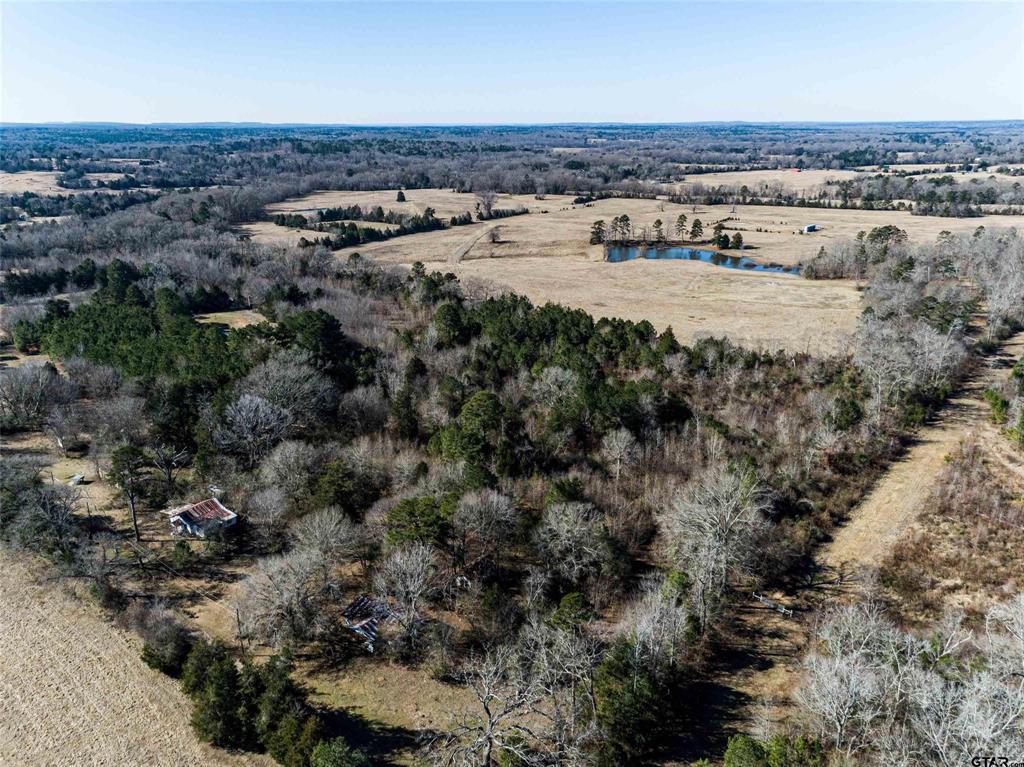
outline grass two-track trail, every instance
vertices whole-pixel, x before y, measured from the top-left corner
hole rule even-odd
[[[803,578],[790,590],[766,594],[775,602],[795,611],[791,617],[751,597],[736,610],[730,638],[702,695],[706,720],[695,723],[703,746],[710,753],[721,752],[730,734],[754,730],[759,721],[779,721],[792,709],[792,696],[800,681],[800,664],[819,611],[847,596],[857,593],[866,575],[879,565],[923,510],[935,479],[946,459],[966,438],[982,443],[1011,485],[1024,492],[1024,458],[990,420],[990,411],[982,396],[985,390],[1006,381],[1015,362],[1024,354],[1024,331],[1004,341],[996,352],[980,359],[973,370],[930,422],[917,430],[904,454],[890,465],[829,540],[819,546]]]

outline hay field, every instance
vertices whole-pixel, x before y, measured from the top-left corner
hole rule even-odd
[[[687,174],[683,182],[674,186],[687,189],[699,183],[709,188],[722,185],[731,186],[748,186],[752,191],[756,192],[769,185],[780,185],[783,189],[799,192],[806,192],[824,187],[830,182],[852,180],[863,174],[856,170],[833,170],[815,169],[798,171],[794,169],[773,169],[767,170],[729,171],[698,174]]]
[[[342,257],[355,250],[382,260],[405,263],[449,261],[465,249],[466,242],[477,241],[465,254],[463,258],[549,256],[601,260],[601,248],[588,245],[591,224],[598,219],[608,222],[617,215],[628,214],[637,229],[660,219],[670,228],[679,214],[685,214],[689,223],[699,217],[708,233],[716,221],[724,220],[727,231],[740,231],[748,248],[743,253],[757,260],[792,265],[812,258],[822,245],[838,238],[852,238],[860,231],[891,223],[907,231],[913,240],[933,240],[941,231],[970,232],[978,226],[1024,228],[1024,216],[986,216],[963,219],[916,216],[904,211],[818,209],[776,206],[680,205],[660,200],[616,199],[600,200],[585,206],[572,204],[570,196],[552,196],[540,201],[528,195],[501,195],[496,207],[527,206],[531,214],[409,236],[338,251]],[[268,213],[281,212],[286,204],[291,211],[314,210],[328,200],[331,205],[380,204],[385,208],[417,210],[429,205],[441,215],[473,209],[474,196],[443,190],[413,190],[409,203],[394,203],[394,192],[340,192],[322,193],[268,207]],[[311,232],[261,222],[241,227],[255,241],[270,244],[293,244]],[[498,227],[501,242],[494,244],[479,235],[485,227]],[[799,230],[807,223],[818,224],[822,230],[805,236]]]
[[[742,272],[689,261],[631,261],[613,264],[565,259],[523,258],[472,260],[450,267],[460,278],[504,286],[528,296],[536,303],[550,301],[580,308],[597,317],[620,317],[636,321],[647,319],[660,330],[670,325],[679,339],[685,342],[708,336],[725,336],[748,347],[829,353],[841,347],[846,336],[853,332],[860,309],[860,295],[850,281],[810,281],[791,276]]]
[[[473,210],[477,201],[473,194],[455,192],[449,189],[414,189],[405,191],[406,202],[402,203],[396,201],[398,189],[371,191],[331,191],[317,192],[304,197],[270,205],[267,209],[268,214],[287,213],[308,213],[330,207],[359,205],[365,209],[380,206],[384,208],[411,214],[422,214],[428,206],[433,208],[438,218],[448,218]],[[571,203],[573,196],[552,196],[545,200],[536,200],[533,195],[516,195],[498,194],[494,208],[511,208],[523,205],[532,210],[559,204]]]
[[[274,764],[268,757],[230,754],[204,745],[193,736],[189,724],[190,705],[173,680],[143,665],[138,641],[101,619],[95,604],[84,601],[56,583],[38,583],[39,572],[30,563],[7,552],[0,552],[0,665],[0,763],[12,767],[44,765],[116,765],[120,767],[267,766]]]
[[[29,171],[7,172],[0,171],[0,195],[15,195],[29,192],[41,195],[69,195],[96,192],[117,193],[118,190],[104,189],[67,189],[59,186],[56,181],[61,174],[55,171]],[[86,178],[108,181],[119,179],[124,175],[119,173],[97,173],[86,174]]]
[[[748,248],[743,253],[755,260],[793,265],[811,259],[823,245],[884,224],[896,224],[917,241],[933,240],[941,231],[968,232],[979,227],[1024,227],[1024,216],[990,216],[962,219],[915,216],[900,212],[760,206],[690,206],[655,200],[609,199],[575,207],[567,196],[538,200],[525,196],[504,196],[497,205],[525,204],[531,214],[409,236],[337,251],[339,259],[357,251],[383,262],[410,264],[420,260],[432,268],[522,292],[536,302],[555,301],[600,315],[649,320],[659,328],[671,325],[682,341],[709,335],[726,335],[741,343],[801,351],[827,352],[841,348],[860,311],[859,294],[850,282],[813,282],[773,274],[752,274],[701,263],[652,261],[605,264],[601,247],[588,245],[593,221],[627,214],[638,229],[660,219],[670,228],[679,214],[701,219],[707,232],[720,219],[729,231],[740,231]],[[322,194],[284,203],[294,210],[314,208],[329,200],[330,205],[373,204],[395,207],[393,191]],[[406,205],[425,205],[455,212],[472,208],[474,197],[445,190],[413,190]],[[309,233],[264,223],[244,227],[257,242],[293,244]],[[805,235],[799,231],[807,223],[819,224],[821,231]],[[498,243],[486,235],[496,227]]]
[[[687,175],[682,183],[672,185],[681,189],[691,188],[698,183],[706,187],[746,185],[753,193],[769,187],[779,186],[785,191],[807,193],[816,191],[838,182],[865,176],[905,174],[927,176],[951,176],[960,183],[995,180],[1013,180],[1008,175],[996,173],[995,168],[1004,165],[1009,168],[1021,168],[1022,164],[999,164],[986,170],[960,171],[945,172],[946,163],[918,163],[886,166],[866,166],[854,169],[839,169],[835,170],[815,169],[796,171],[792,169],[729,171]]]
[[[15,221],[0,226],[0,230],[6,231],[14,229],[18,229],[52,223],[59,223],[73,219],[73,215],[64,215],[60,216],[45,216],[29,217],[28,219]]]
[[[21,194],[25,192],[29,192],[41,195],[67,194],[77,190],[67,190],[57,185],[57,179],[60,174],[52,171],[32,171],[4,172],[0,171],[0,194],[7,195]]]
[[[957,163],[901,163],[884,167],[878,166],[865,166],[857,170],[872,174],[886,172],[891,173],[924,174],[952,175],[958,178],[986,178],[993,176],[1007,178],[1007,176],[994,172],[997,167],[1006,167],[1012,169],[1024,168],[1024,163],[996,163],[986,170],[978,170],[966,172],[960,171],[945,172],[944,170],[948,165]]]

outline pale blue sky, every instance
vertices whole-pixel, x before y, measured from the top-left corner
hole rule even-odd
[[[221,3],[32,3],[3,1],[0,7],[0,121],[249,121],[377,124],[591,122],[998,119],[1024,119],[1024,3],[823,2],[607,3],[361,3],[243,2]]]

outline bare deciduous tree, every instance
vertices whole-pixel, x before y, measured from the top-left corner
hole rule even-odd
[[[692,590],[701,626],[706,627],[732,577],[746,571],[753,558],[756,543],[767,526],[765,514],[771,506],[766,490],[753,474],[732,472],[719,463],[709,467],[692,479],[683,492],[677,495],[660,520],[672,555],[693,580]]]
[[[93,442],[92,446],[93,458],[99,474],[99,463],[118,447],[127,444],[141,444],[146,425],[144,408],[146,402],[140,397],[120,395],[108,400],[102,400],[95,403],[91,417]]]
[[[306,549],[315,552],[326,567],[331,568],[340,564],[364,559],[369,545],[369,539],[363,526],[355,522],[346,514],[336,507],[330,507],[321,511],[306,515],[294,524],[292,531],[296,549]]]
[[[551,366],[543,369],[533,386],[533,396],[538,403],[545,407],[553,407],[567,398],[574,395],[578,384],[578,376],[574,371],[558,366]]]
[[[0,412],[12,419],[17,425],[30,425],[45,417],[54,406],[71,402],[76,397],[76,388],[72,382],[61,376],[52,364],[32,362],[0,372]]]
[[[254,466],[262,456],[283,438],[292,423],[292,419],[288,412],[255,395],[243,394],[225,409],[223,423],[217,430],[218,441],[225,450],[241,455],[249,467]]]
[[[98,401],[110,399],[118,394],[123,383],[121,375],[117,369],[109,365],[98,365],[78,357],[74,357],[64,361],[63,365],[69,377],[79,388],[83,396],[88,396]]]
[[[280,487],[272,485],[261,489],[251,495],[245,503],[246,520],[257,532],[267,540],[278,535],[281,531],[288,508],[288,502],[284,492]]]
[[[277,352],[265,361],[255,366],[238,385],[237,390],[240,395],[247,394],[257,396],[290,414],[293,425],[305,427],[316,423],[336,407],[337,393],[329,378],[317,369],[309,352],[286,349]]]
[[[436,745],[441,764],[453,767],[491,767],[503,759],[529,765],[538,763],[537,756],[529,747],[539,739],[525,721],[540,693],[533,679],[521,670],[519,653],[513,645],[502,645],[469,665],[462,676],[478,706],[456,723]]]
[[[606,434],[602,441],[601,450],[602,458],[611,465],[616,484],[618,484],[622,470],[632,465],[637,458],[638,452],[636,439],[628,429],[621,428]]]
[[[417,542],[392,551],[383,561],[374,575],[374,590],[380,597],[393,599],[398,609],[397,617],[402,629],[400,640],[404,645],[411,648],[418,638],[422,622],[422,606],[437,590],[437,565],[435,555],[429,546]]]
[[[458,545],[457,557],[465,566],[470,567],[482,558],[490,558],[497,562],[502,541],[509,535],[515,520],[516,513],[515,506],[509,498],[493,490],[486,489],[469,492],[461,498],[453,515],[452,526]]]
[[[331,592],[332,583],[323,579],[324,569],[316,552],[309,549],[302,549],[288,554],[261,559],[254,573],[247,578],[243,585],[238,604],[242,630],[248,636],[256,638],[273,646],[280,646],[290,641],[306,639],[312,635],[317,617],[323,614],[320,608],[320,600]]]
[[[647,583],[639,596],[628,608],[618,626],[619,635],[627,637],[638,661],[656,676],[676,667],[684,660],[689,629],[689,611],[683,602],[682,597],[663,577]]]
[[[877,673],[866,661],[856,655],[844,655],[836,657],[811,655],[805,661],[806,682],[797,693],[797,700],[814,719],[819,729],[847,758],[868,745],[872,725],[882,714],[882,685]]]
[[[51,438],[62,456],[66,456],[68,448],[74,444],[84,428],[84,418],[79,408],[73,403],[56,406],[44,420],[44,430]]]
[[[379,386],[364,386],[345,393],[341,398],[338,409],[338,420],[343,427],[345,435],[352,437],[378,430],[386,423],[388,415],[388,402]]]
[[[795,697],[819,735],[849,759],[852,755],[869,751],[914,767],[953,767],[971,760],[974,755],[1009,749],[1013,754],[1024,747],[1024,680],[1019,675],[1021,652],[1020,625],[1024,625],[1021,597],[995,607],[988,615],[984,637],[978,645],[963,627],[961,615],[949,614],[920,638],[897,629],[874,603],[849,605],[829,613],[817,628],[814,648],[805,660],[805,677]]]
[[[497,198],[497,193],[492,189],[486,188],[475,192],[475,196],[483,219],[488,219],[491,217],[494,204]]]
[[[588,576],[595,574],[608,559],[609,555],[608,547],[604,537],[600,516],[594,507],[587,503],[561,503],[551,505],[545,510],[536,534],[539,548],[547,556],[546,565],[571,583],[578,583]]]
[[[154,441],[150,446],[153,465],[160,471],[164,478],[165,483],[169,492],[173,491],[176,472],[188,465],[191,455],[189,451],[181,447],[161,441]]]
[[[299,440],[287,440],[275,446],[262,461],[259,468],[260,481],[265,485],[280,488],[288,504],[293,504],[307,495],[314,477],[320,472],[328,457],[328,452],[322,448]]]
[[[985,642],[988,657],[992,658],[997,664],[992,670],[1005,677],[1019,677],[1024,681],[1024,593],[1020,593],[1012,599],[994,606],[987,615],[985,627]]]
[[[10,523],[13,534],[12,538],[17,544],[32,550],[53,552],[65,548],[74,538],[77,532],[75,513],[79,500],[79,495],[74,489],[61,485],[47,483],[19,495],[14,519]]]

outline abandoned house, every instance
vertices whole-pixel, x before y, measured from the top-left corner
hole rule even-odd
[[[237,514],[227,508],[217,498],[211,498],[176,508],[167,512],[171,526],[176,534],[204,538],[213,533],[233,526],[237,521]]]

